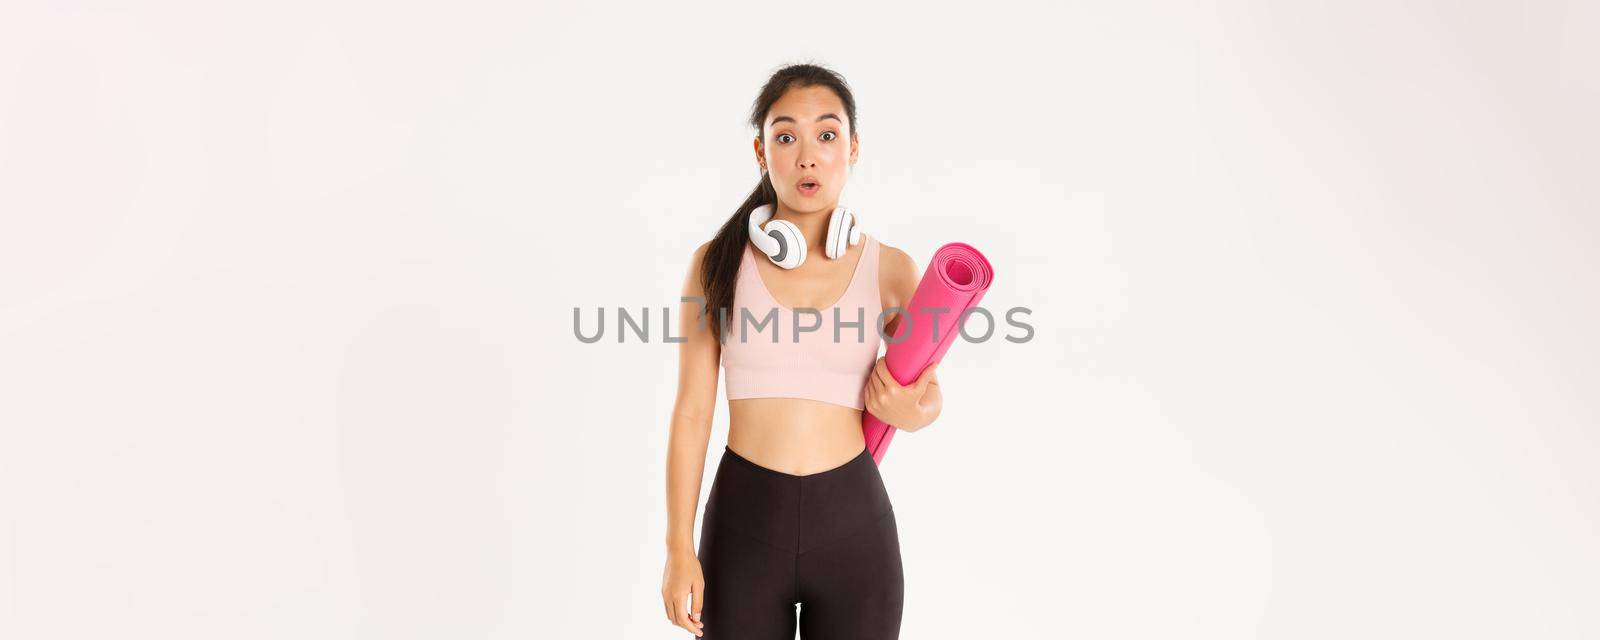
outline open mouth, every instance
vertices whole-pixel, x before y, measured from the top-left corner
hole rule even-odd
[[[813,180],[804,180],[796,184],[798,189],[802,194],[809,195],[813,194],[820,188],[820,184]]]

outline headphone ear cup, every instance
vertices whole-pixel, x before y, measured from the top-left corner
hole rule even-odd
[[[838,259],[842,254],[839,240],[841,236],[843,218],[848,212],[842,207],[836,207],[831,213],[824,243],[825,253],[829,259]]]
[[[848,247],[859,243],[860,235],[860,229],[856,222],[855,216],[851,210],[841,206],[833,214],[830,220],[829,233],[827,248],[830,258],[837,259],[848,252]]]
[[[807,244],[802,234],[797,226],[788,220],[773,220],[766,225],[764,232],[778,243],[778,250],[776,254],[769,254],[769,258],[776,264],[785,269],[793,269],[799,266],[805,261]]]

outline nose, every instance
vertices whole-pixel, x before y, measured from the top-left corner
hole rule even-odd
[[[817,146],[808,141],[802,141],[799,145],[799,151],[796,155],[797,165],[797,169],[802,170],[815,169],[817,162],[814,157],[818,151]]]

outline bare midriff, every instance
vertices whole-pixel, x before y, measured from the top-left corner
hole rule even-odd
[[[839,467],[858,456],[866,446],[862,430],[862,410],[821,401],[793,398],[750,398],[729,400],[730,425],[727,446],[737,454],[763,467],[792,475],[807,475]]]

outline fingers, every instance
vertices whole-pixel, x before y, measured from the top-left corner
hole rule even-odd
[[[697,623],[689,618],[688,610],[682,597],[675,597],[672,604],[674,616],[673,623],[698,636],[702,633],[697,627]]]
[[[914,386],[918,388],[919,390],[927,386],[928,382],[932,380],[934,372],[939,363],[935,362],[926,367],[915,382]]]
[[[704,597],[704,587],[703,583],[695,583],[692,587],[692,609],[691,618],[698,629],[703,630],[704,624],[702,617],[702,613]]]
[[[892,393],[883,387],[882,383],[875,379],[869,383],[868,395],[865,403],[868,411],[879,419],[887,423],[892,423],[893,416],[896,415],[896,407]]]
[[[867,406],[868,410],[876,414],[883,408],[880,402],[883,395],[883,389],[881,380],[874,375],[869,377],[864,390],[864,402]]]
[[[669,562],[663,581],[661,592],[664,603],[664,612],[669,622],[686,630],[698,637],[703,635],[704,624],[700,619],[705,583],[698,563],[685,561],[681,562],[675,558]],[[686,597],[692,605],[686,604]]]
[[[873,371],[874,377],[886,388],[899,387],[899,383],[893,379],[887,368],[886,361],[886,357],[880,357],[875,364]]]

